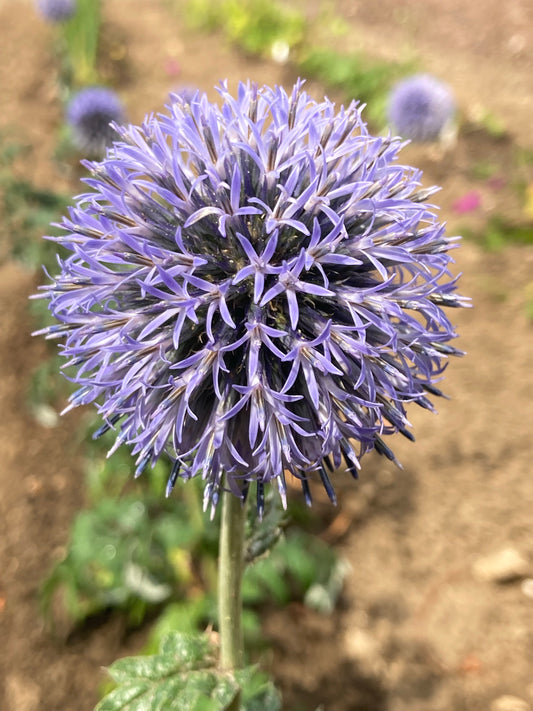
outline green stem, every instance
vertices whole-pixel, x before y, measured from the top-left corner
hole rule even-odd
[[[243,555],[244,539],[245,507],[240,499],[230,492],[224,491],[222,495],[222,513],[220,535],[218,595],[220,647],[220,665],[223,670],[233,670],[241,668],[244,664],[244,652],[242,626],[242,601],[241,588],[244,565]]]

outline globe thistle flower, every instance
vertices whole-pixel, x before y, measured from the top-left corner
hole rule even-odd
[[[77,4],[76,0],[36,0],[36,7],[43,18],[48,21],[56,23],[63,22],[71,18],[75,13],[77,8]]]
[[[405,408],[409,401],[433,410],[429,395],[441,395],[434,383],[440,378],[448,356],[461,354],[448,343],[456,335],[441,307],[465,306],[466,300],[455,294],[456,280],[449,271],[449,250],[457,241],[448,237],[426,200],[433,191],[420,189],[420,172],[396,163],[401,139],[370,136],[355,103],[336,112],[331,101],[312,101],[298,82],[289,95],[283,89],[241,84],[234,98],[223,83],[220,108],[199,92],[190,100],[174,95],[166,115],[148,116],[141,126],[114,126],[119,137],[102,162],[87,162],[89,191],[79,196],[62,223],[64,234],[57,239],[71,254],[59,261],[60,273],[42,290],[58,323],[43,330],[48,338],[64,338],[63,352],[79,386],[66,409],[95,401],[105,422],[96,435],[112,427],[117,433],[116,445],[130,443],[137,458],[137,475],[166,452],[173,462],[166,494],[180,477],[202,476],[205,481],[205,503],[215,505],[223,485],[244,499],[254,482],[259,512],[263,509],[265,483],[275,481],[284,501],[286,472],[299,479],[306,499],[310,503],[309,478],[318,477],[334,502],[335,495],[328,471],[344,464],[357,477],[360,456],[374,448],[391,460],[396,459],[382,436],[399,432],[412,440]]]
[[[402,137],[418,142],[436,141],[451,124],[455,113],[455,103],[451,92],[448,86],[430,75],[421,74],[412,76],[401,81],[394,87],[389,98],[388,113],[389,120],[396,130]]]
[[[66,120],[71,129],[73,141],[78,148],[90,156],[99,157],[104,154],[106,146],[110,145],[117,134],[112,126],[112,122],[121,123],[126,119],[123,104],[115,92],[107,88],[95,86],[83,89],[74,94],[67,106],[66,113]]]

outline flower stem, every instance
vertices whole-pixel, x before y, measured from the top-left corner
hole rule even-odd
[[[224,491],[222,495],[222,513],[220,535],[218,592],[220,648],[220,667],[224,670],[233,670],[241,668],[244,663],[244,652],[242,626],[242,602],[241,587],[244,564],[243,558],[244,538],[245,507],[240,499],[229,491]]]

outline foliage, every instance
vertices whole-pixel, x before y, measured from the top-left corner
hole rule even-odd
[[[200,509],[201,482],[194,480],[180,487],[169,500],[161,496],[166,474],[164,463],[159,463],[143,486],[134,486],[135,492],[127,492],[132,466],[131,456],[120,449],[104,463],[96,453],[89,464],[89,491],[93,504],[75,517],[65,556],[55,567],[43,585],[41,601],[43,612],[50,617],[52,600],[58,592],[62,592],[68,615],[77,623],[110,607],[125,612],[132,623],[140,623],[148,611],[166,603],[175,602],[160,629],[164,632],[178,621],[183,631],[200,630],[215,619],[216,561],[218,546],[218,522],[206,518]],[[253,608],[269,603],[284,605],[294,600],[307,600],[312,606],[330,612],[341,589],[335,582],[340,571],[335,554],[326,544],[305,532],[289,531],[267,555],[263,555],[279,536],[270,534],[272,526],[265,526],[264,534],[269,544],[262,547],[263,557],[246,569],[243,585],[243,599],[246,606]],[[260,624],[251,612],[247,617],[247,629],[254,637]],[[247,545],[262,535],[256,532]]]
[[[283,537],[269,555],[248,567],[244,576],[242,593],[244,604],[257,605],[270,601],[284,606],[293,600],[304,599],[307,592],[314,584],[326,584],[334,569],[336,557],[332,549],[319,539],[301,531],[291,531]]]
[[[207,636],[174,633],[164,639],[158,652],[150,656],[125,658],[114,662],[108,670],[117,687],[97,704],[96,711],[158,711],[163,708],[169,711],[223,711],[230,708],[235,699],[240,696],[243,711],[279,711],[281,707],[280,698],[273,686],[252,666],[231,674],[216,670],[216,651]]]
[[[113,608],[125,611],[133,623],[141,622],[148,609],[174,597],[186,597],[187,592],[206,585],[203,577],[209,577],[209,559],[215,560],[216,546],[212,537],[214,527],[200,530],[193,525],[184,500],[168,499],[147,491],[142,498],[134,494],[127,494],[119,498],[104,497],[88,509],[79,513],[74,521],[66,556],[54,569],[43,586],[42,601],[44,613],[49,614],[51,600],[58,589],[63,592],[69,615],[77,622],[106,609]]]
[[[472,117],[474,123],[485,130],[490,137],[496,140],[503,138],[507,133],[507,128],[503,119],[499,116],[488,111],[480,110],[477,114]]]
[[[413,67],[382,61],[372,60],[359,53],[342,54],[334,49],[322,47],[314,47],[310,44],[300,58],[298,64],[298,69],[303,76],[319,80],[327,86],[340,90],[348,100],[355,99],[367,104],[365,115],[371,122],[382,126],[385,121],[385,112],[387,96],[392,82],[400,76],[410,71]]]
[[[17,160],[31,158],[30,148],[14,142],[3,136],[0,140],[0,205],[3,217],[3,228],[10,255],[18,259],[31,268],[35,268],[43,265],[47,268],[53,269],[56,262],[57,246],[40,238],[44,231],[50,232],[50,223],[56,220],[64,209],[68,201],[67,197],[51,190],[37,187],[28,180],[17,176],[15,166]]]
[[[262,0],[188,0],[185,5],[185,12],[189,21],[194,27],[209,31],[220,29],[228,39],[249,53],[270,57],[275,43],[285,43],[288,48],[297,50],[291,55],[291,59],[301,76],[318,80],[328,87],[341,91],[346,100],[356,99],[368,105],[366,116],[371,122],[384,126],[387,95],[394,80],[413,71],[414,65],[400,64],[373,59],[357,53],[344,54],[314,41],[315,29],[299,10],[285,3]],[[328,16],[327,26],[332,33],[336,24]]]
[[[100,27],[100,0],[77,0],[77,9],[73,17],[62,25],[64,50],[64,71],[66,75],[64,79],[67,86],[81,87],[88,84],[98,83],[97,63]]]
[[[185,7],[190,23],[199,28],[210,30],[220,27],[229,40],[251,54],[270,56],[273,45],[277,42],[284,42],[291,48],[303,41],[306,26],[305,19],[301,13],[278,0],[219,0],[215,3],[210,0],[190,0]]]
[[[510,243],[528,245],[533,245],[533,223],[529,222],[522,223],[512,222],[499,216],[491,216],[485,226],[479,231],[475,231],[467,227],[462,230],[465,237],[477,242],[488,249],[493,250],[501,249]]]
[[[178,622],[181,631],[197,631],[215,620],[216,562],[218,551],[218,516],[212,521],[201,511],[202,481],[198,478],[178,486],[172,496],[166,500],[163,494],[168,473],[166,463],[160,460],[152,470],[139,480],[132,482],[133,458],[126,448],[120,447],[109,459],[103,456],[113,443],[113,432],[109,432],[86,447],[88,508],[80,512],[74,520],[65,556],[53,569],[42,587],[41,603],[44,614],[50,618],[52,600],[58,593],[62,594],[68,615],[78,623],[107,609],[115,609],[125,613],[132,624],[141,622],[149,610],[165,603],[169,606],[154,633],[150,649]],[[248,565],[244,577],[243,598],[249,610],[245,618],[245,628],[251,637],[257,637],[259,622],[252,609],[270,602],[281,606],[295,600],[307,600],[311,606],[330,612],[341,589],[335,583],[339,569],[334,551],[311,534],[290,530],[282,536],[288,517],[272,495],[268,500],[263,523],[248,526],[246,550]],[[91,416],[82,423],[81,438],[88,431],[94,431],[95,418]],[[326,605],[317,603],[317,587],[329,601]]]

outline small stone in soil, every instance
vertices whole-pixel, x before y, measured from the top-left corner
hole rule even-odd
[[[494,700],[491,704],[490,711],[531,711],[530,705],[523,699],[510,695],[504,695]]]
[[[499,551],[479,559],[474,563],[473,572],[478,579],[495,583],[506,583],[525,578],[531,574],[531,566],[526,558],[514,548],[506,548]]]

